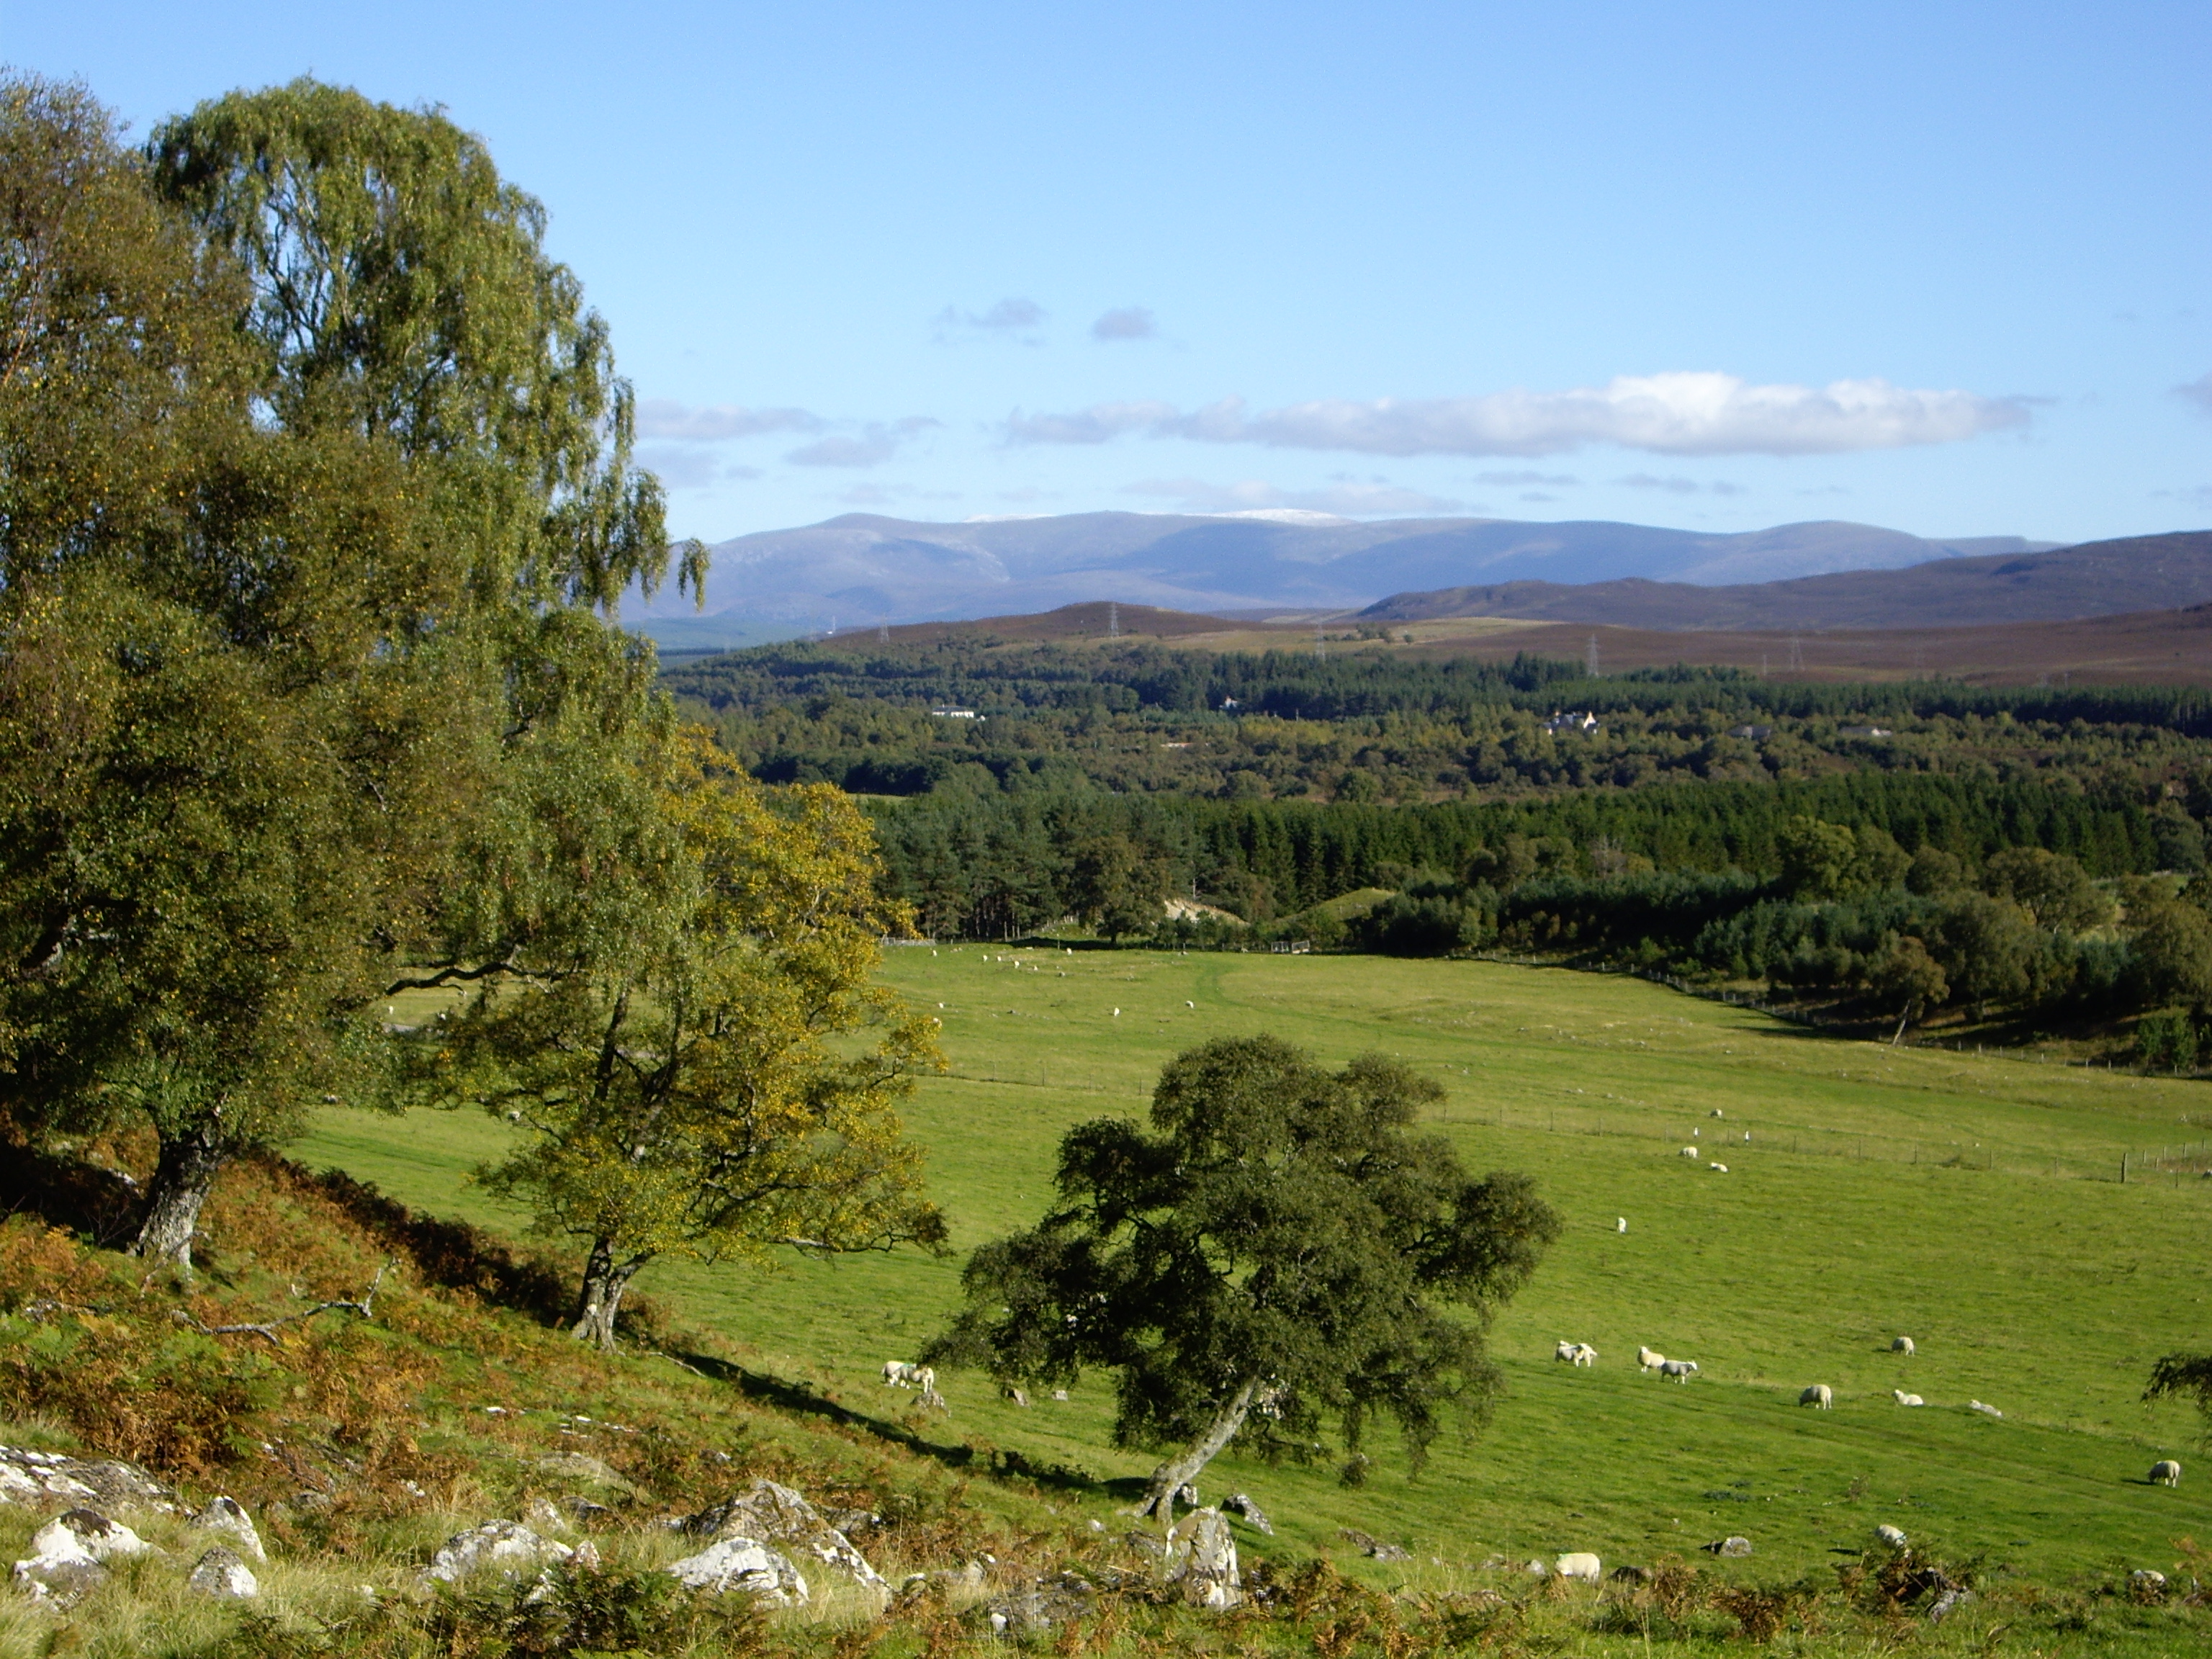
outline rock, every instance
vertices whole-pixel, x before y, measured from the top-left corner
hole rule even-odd
[[[1181,1485],[1170,1494],[1170,1512],[1174,1504],[1179,1503],[1193,1510],[1201,1507],[1199,1492],[1194,1482]]]
[[[1402,1547],[1389,1543],[1357,1528],[1340,1528],[1340,1535],[1359,1549],[1363,1554],[1375,1559],[1389,1562],[1410,1559],[1410,1553]]]
[[[581,1453],[566,1452],[544,1455],[535,1460],[534,1468],[542,1473],[586,1484],[629,1488],[631,1485],[620,1473],[599,1458]]]
[[[75,1503],[99,1503],[117,1510],[143,1508],[167,1514],[177,1510],[176,1494],[137,1466],[118,1461],[84,1459],[0,1445],[0,1503],[36,1502],[43,1498],[62,1498]]]
[[[1612,1582],[1626,1584],[1640,1584],[1649,1582],[1652,1576],[1650,1570],[1639,1565],[1624,1565],[1616,1568],[1608,1577]],[[1708,1549],[1714,1547],[1709,1545]]]
[[[1054,1402],[1066,1402],[1070,1397],[1068,1390],[1062,1389],[1052,1390],[1050,1397]]]
[[[1034,1585],[986,1604],[985,1615],[995,1635],[1019,1638],[1041,1634],[1087,1615],[1094,1604],[1095,1591],[1089,1583],[1073,1572],[1063,1571],[1056,1579],[1039,1581]]]
[[[425,1580],[453,1583],[489,1568],[511,1574],[538,1568],[554,1559],[567,1559],[574,1553],[568,1546],[543,1537],[516,1522],[498,1518],[454,1535],[436,1553],[423,1576]]]
[[[1243,1601],[1235,1542],[1226,1518],[1216,1509],[1200,1508],[1169,1528],[1166,1561],[1168,1582],[1180,1586],[1186,1602],[1217,1610],[1236,1607]]]
[[[1002,1390],[1002,1396],[1018,1407],[1025,1409],[1029,1407],[1030,1401],[1025,1392],[1018,1386],[1008,1384]]]
[[[31,1541],[34,1554],[58,1559],[84,1559],[103,1563],[112,1558],[147,1553],[152,1547],[130,1528],[88,1509],[76,1508],[64,1512],[34,1534]]]
[[[2156,1570],[2142,1569],[2135,1571],[2130,1575],[2131,1583],[2153,1589],[2163,1589],[2168,1583],[2165,1574]]]
[[[544,1498],[532,1498],[524,1508],[523,1517],[526,1524],[534,1528],[551,1530],[567,1530],[572,1524],[571,1518]]]
[[[763,1478],[746,1493],[726,1500],[686,1519],[681,1524],[684,1532],[714,1540],[741,1539],[779,1545],[802,1557],[809,1557],[843,1571],[865,1588],[888,1594],[890,1588],[843,1533],[830,1524],[799,1492]]]
[[[1239,1492],[1230,1495],[1221,1504],[1222,1510],[1240,1514],[1248,1523],[1261,1533],[1272,1536],[1273,1533],[1273,1524],[1248,1494]]]
[[[1929,1605],[1926,1617],[1930,1625],[1939,1623],[1959,1606],[1972,1599],[1972,1592],[1954,1586],[1943,1589]]]
[[[225,1546],[215,1546],[204,1552],[187,1578],[187,1589],[200,1594],[227,1599],[254,1599],[260,1594],[257,1578],[238,1553]]]
[[[810,1595],[804,1577],[787,1557],[756,1540],[738,1536],[718,1540],[701,1553],[672,1564],[666,1571],[690,1589],[720,1594],[739,1590],[778,1605],[805,1605]]]
[[[31,1539],[32,1556],[13,1563],[13,1580],[18,1589],[38,1598],[70,1601],[108,1577],[104,1563],[109,1559],[145,1553],[152,1547],[128,1527],[88,1509],[72,1508],[40,1528]]]
[[[194,1530],[221,1534],[232,1539],[240,1554],[255,1561],[266,1562],[265,1551],[251,1517],[242,1506],[228,1496],[216,1496],[190,1522]]]
[[[1750,1556],[1753,1552],[1750,1540],[1739,1535],[1732,1535],[1724,1539],[1710,1542],[1701,1547],[1705,1552],[1719,1557],[1737,1558]]]

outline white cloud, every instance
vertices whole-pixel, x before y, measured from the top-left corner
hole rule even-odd
[[[1096,319],[1091,328],[1092,338],[1103,342],[1152,338],[1158,333],[1153,313],[1141,306],[1109,309]]]
[[[830,434],[787,453],[785,459],[799,465],[863,468],[876,465],[891,458],[902,445],[923,431],[943,424],[931,417],[912,416],[893,422],[870,422],[859,433]]]
[[[2197,404],[2201,412],[2212,416],[2212,372],[2209,372],[2194,381],[2175,386],[2172,390],[2175,394]]]
[[[1224,485],[1188,477],[1144,480],[1124,486],[1122,493],[1172,501],[1183,510],[1203,514],[1291,509],[1353,517],[1447,513],[1456,510],[1462,503],[1382,483],[1338,483],[1320,489],[1287,490],[1256,479]]]
[[[1669,455],[1834,453],[1955,441],[2028,423],[2031,416],[2021,399],[1897,387],[1881,379],[1835,381],[1823,389],[1789,385],[1753,386],[1725,373],[1686,372],[1616,378],[1604,386],[1548,393],[1517,389],[1474,398],[1313,401],[1253,414],[1234,396],[1185,416],[1156,402],[1103,404],[1071,414],[1011,416],[1005,431],[1008,442],[1100,442],[1129,430],[1195,441],[1395,455],[1543,456],[1601,443]]]
[[[700,442],[728,441],[775,431],[819,431],[826,422],[808,411],[797,409],[753,410],[732,404],[692,407],[671,399],[647,399],[638,408],[638,431],[646,438]]]

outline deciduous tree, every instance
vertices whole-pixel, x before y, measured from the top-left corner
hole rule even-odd
[[[978,1363],[1005,1379],[1065,1384],[1090,1365],[1118,1372],[1117,1444],[1175,1449],[1152,1476],[1146,1508],[1157,1512],[1215,1455],[1242,1436],[1266,1455],[1309,1456],[1326,1420],[1354,1455],[1376,1415],[1395,1419],[1417,1467],[1451,1406],[1480,1418],[1501,1384],[1484,1350],[1483,1327],[1530,1276],[1560,1225],[1525,1176],[1469,1176],[1443,1138],[1413,1132],[1419,1109],[1441,1095],[1437,1085],[1378,1054],[1329,1073],[1288,1043],[1265,1036],[1214,1041],[1187,1051],[1164,1069],[1154,1095],[1150,1132],[1123,1120],[1097,1120],[1070,1131],[1060,1145],[1056,1206],[1036,1226],[979,1249],[963,1273],[968,1308],[927,1352],[939,1363]]]

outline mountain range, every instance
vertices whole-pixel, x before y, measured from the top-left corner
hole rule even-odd
[[[2038,552],[2057,544],[2006,536],[1933,541],[1889,529],[1838,521],[1801,522],[1755,532],[1720,534],[1601,521],[1534,523],[1470,518],[1352,521],[1311,513],[1269,512],[1206,516],[1111,512],[932,524],[856,513],[809,526],[750,534],[715,545],[703,608],[669,591],[625,608],[628,620],[670,649],[717,648],[825,629],[1042,611],[1075,602],[1110,599],[1200,613],[1345,612],[1398,595],[1629,583],[1734,589],[1778,580]]]
[[[1669,630],[1888,629],[2053,622],[2194,606],[2212,601],[2212,531],[2114,539],[2030,554],[1998,554],[1929,561],[1907,568],[1868,569],[1758,583],[1708,586],[1633,578],[1572,585],[1537,580],[1398,593],[1361,611],[1362,616],[1388,622],[1486,616]]]

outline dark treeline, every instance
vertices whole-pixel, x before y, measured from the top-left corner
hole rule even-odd
[[[1790,784],[1711,783],[1632,791],[1585,791],[1530,799],[1395,807],[1082,793],[930,796],[877,808],[889,880],[939,934],[1006,937],[1097,903],[1100,885],[1079,873],[1103,844],[1127,843],[1133,879],[1231,911],[1247,921],[1267,922],[1361,888],[1400,886],[1415,871],[1462,875],[1480,858],[1495,861],[1494,879],[1506,888],[1538,876],[1606,875],[1644,871],[1764,877],[1779,871],[1782,830],[1795,815],[1881,830],[1906,851],[1936,847],[1974,867],[2008,847],[2036,847],[2069,856],[2098,878],[2138,873],[2202,860],[2202,834],[2178,805],[2151,808],[2120,794],[2100,797],[2061,780],[1980,778],[1863,771]]]

